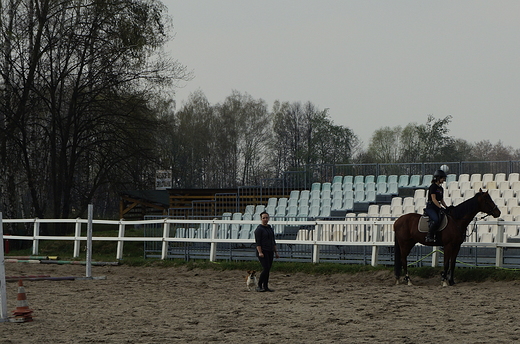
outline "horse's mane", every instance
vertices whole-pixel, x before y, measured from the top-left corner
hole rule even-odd
[[[475,195],[475,196],[466,200],[460,204],[450,209],[449,215],[456,219],[460,219],[462,218],[467,214],[473,211],[477,208],[477,196],[482,193],[480,192],[476,194]]]

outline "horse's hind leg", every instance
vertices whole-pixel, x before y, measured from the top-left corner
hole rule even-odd
[[[445,246],[444,249],[443,270],[442,275],[441,273],[442,278],[441,282],[443,287],[444,287],[448,286],[447,279],[448,279],[449,261],[450,263],[451,250],[449,246]]]
[[[395,238],[394,253],[394,272],[396,283],[394,284],[398,285],[400,281],[401,272],[402,268],[401,257],[401,249],[397,237]]]
[[[411,244],[413,245],[408,244],[404,245],[401,246],[401,262],[404,272],[404,281],[409,285],[413,285],[409,276],[408,272],[407,257],[415,243]]]
[[[404,271],[404,275],[405,273],[404,280],[407,284],[408,285],[413,285],[413,284],[411,280],[407,271],[407,269],[405,266]]]
[[[456,247],[450,246],[445,246],[444,255],[444,269],[442,273],[442,286],[446,286],[450,285],[451,286],[455,284],[454,279],[454,273],[456,262],[456,258],[460,249],[460,246]]]

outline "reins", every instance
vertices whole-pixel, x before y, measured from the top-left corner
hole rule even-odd
[[[468,235],[467,233],[466,238],[469,238],[472,234],[476,232],[477,226],[476,222],[478,221],[476,220],[481,220],[490,215],[488,214],[486,214],[486,215],[479,219],[477,219],[476,215],[473,220],[473,226],[472,230]]]
[[[492,214],[486,213],[484,216],[479,219],[477,219],[477,216],[474,217],[473,222],[473,227],[472,231],[468,234],[466,236],[467,238],[471,236],[472,234],[476,232],[477,226],[476,222],[482,220],[491,215]],[[496,204],[495,206],[491,211],[491,212],[495,210],[495,209],[499,207]]]

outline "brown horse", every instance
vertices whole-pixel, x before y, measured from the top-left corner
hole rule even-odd
[[[433,246],[444,246],[444,270],[442,274],[442,282],[444,286],[454,284],[454,271],[456,263],[456,258],[459,252],[461,245],[465,241],[467,227],[474,218],[478,212],[483,212],[496,218],[500,216],[501,212],[491,198],[488,192],[483,192],[481,188],[477,194],[473,197],[456,206],[451,208],[448,215],[448,222],[445,228],[437,234],[435,242],[425,242],[426,234],[418,231],[418,225],[421,215],[414,213],[407,214],[400,217],[394,222],[395,242],[395,255],[394,270],[397,284],[398,284],[403,267],[405,276],[404,279],[410,286],[411,284],[407,269],[407,257],[411,250],[418,242],[424,245]]]

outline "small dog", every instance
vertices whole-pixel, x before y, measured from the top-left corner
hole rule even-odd
[[[247,273],[248,275],[245,277],[246,281],[246,285],[249,291],[253,290],[256,288],[257,284],[256,270],[248,270]]]

